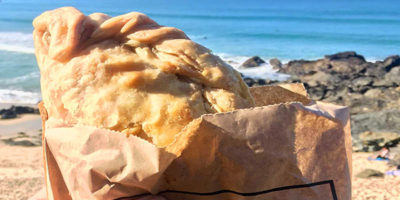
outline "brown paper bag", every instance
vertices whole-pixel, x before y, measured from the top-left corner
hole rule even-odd
[[[235,199],[351,199],[351,141],[348,108],[319,102],[312,102],[305,95],[304,87],[297,85],[269,86],[250,88],[258,107],[226,113],[204,115],[190,123],[181,133],[173,144],[165,148],[159,148],[138,137],[127,137],[122,133],[86,126],[67,127],[62,121],[44,118],[46,125],[44,140],[46,179],[49,199],[136,199],[147,194],[157,194],[171,200],[200,199]]]

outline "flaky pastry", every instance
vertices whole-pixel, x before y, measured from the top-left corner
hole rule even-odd
[[[134,12],[112,18],[102,13],[96,13],[86,16],[73,7],[64,7],[54,10],[45,12],[33,21],[35,51],[41,74],[41,88],[43,101],[49,116],[63,120],[72,126],[78,124],[101,127],[139,136],[149,140],[159,146],[165,146],[171,143],[175,137],[188,123],[204,114],[226,112],[255,106],[247,87],[239,73],[206,48],[192,41],[179,29],[161,26],[143,14]]]

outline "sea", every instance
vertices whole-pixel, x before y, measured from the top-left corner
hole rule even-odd
[[[133,11],[145,13],[160,24],[180,28],[193,40],[205,46],[236,68],[249,57],[257,55],[267,61],[272,58],[277,58],[285,62],[294,59],[316,59],[328,54],[351,50],[361,54],[371,61],[383,59],[389,55],[400,54],[400,0],[394,0],[217,0],[141,0],[15,0],[0,0],[0,103],[36,103],[41,99],[40,88],[40,74],[36,63],[32,38],[32,20],[44,11],[64,6],[74,6],[86,14],[101,12],[114,16]],[[279,80],[286,79],[287,75],[280,74],[273,70],[271,66],[266,64],[260,67],[248,70],[240,70],[244,75],[249,77]]]

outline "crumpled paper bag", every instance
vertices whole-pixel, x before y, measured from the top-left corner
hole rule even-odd
[[[42,104],[40,108],[45,125],[44,143],[43,141],[47,191],[49,199],[136,199],[149,194],[157,194],[170,200],[203,199],[223,200],[230,199],[236,200],[247,199],[351,199],[351,144],[349,112],[346,107],[312,101],[307,97],[304,87],[300,84],[254,87],[250,89],[256,103],[257,107],[216,114],[207,114],[193,121],[183,130],[174,143],[164,148],[159,148],[140,138],[133,136],[127,137],[119,132],[86,126],[69,127],[57,119],[49,119]]]

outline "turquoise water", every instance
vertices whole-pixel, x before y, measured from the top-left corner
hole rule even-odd
[[[44,11],[63,6],[75,6],[87,15],[93,12],[103,12],[113,16],[132,11],[138,11],[147,14],[160,24],[179,28],[186,32],[192,39],[211,49],[220,56],[233,64],[237,65],[249,56],[258,55],[266,59],[276,57],[286,61],[292,59],[313,59],[340,51],[353,50],[363,55],[370,60],[382,59],[387,56],[400,53],[400,0],[382,0],[378,1],[366,0],[343,0],[327,1],[301,0],[261,1],[217,0],[189,1],[185,0],[175,1],[155,0],[137,1],[107,0],[85,1],[59,0],[55,1],[45,0],[1,0],[0,5],[0,102],[11,101],[27,101],[34,102],[40,99],[39,76],[33,53],[32,30],[32,19]]]

